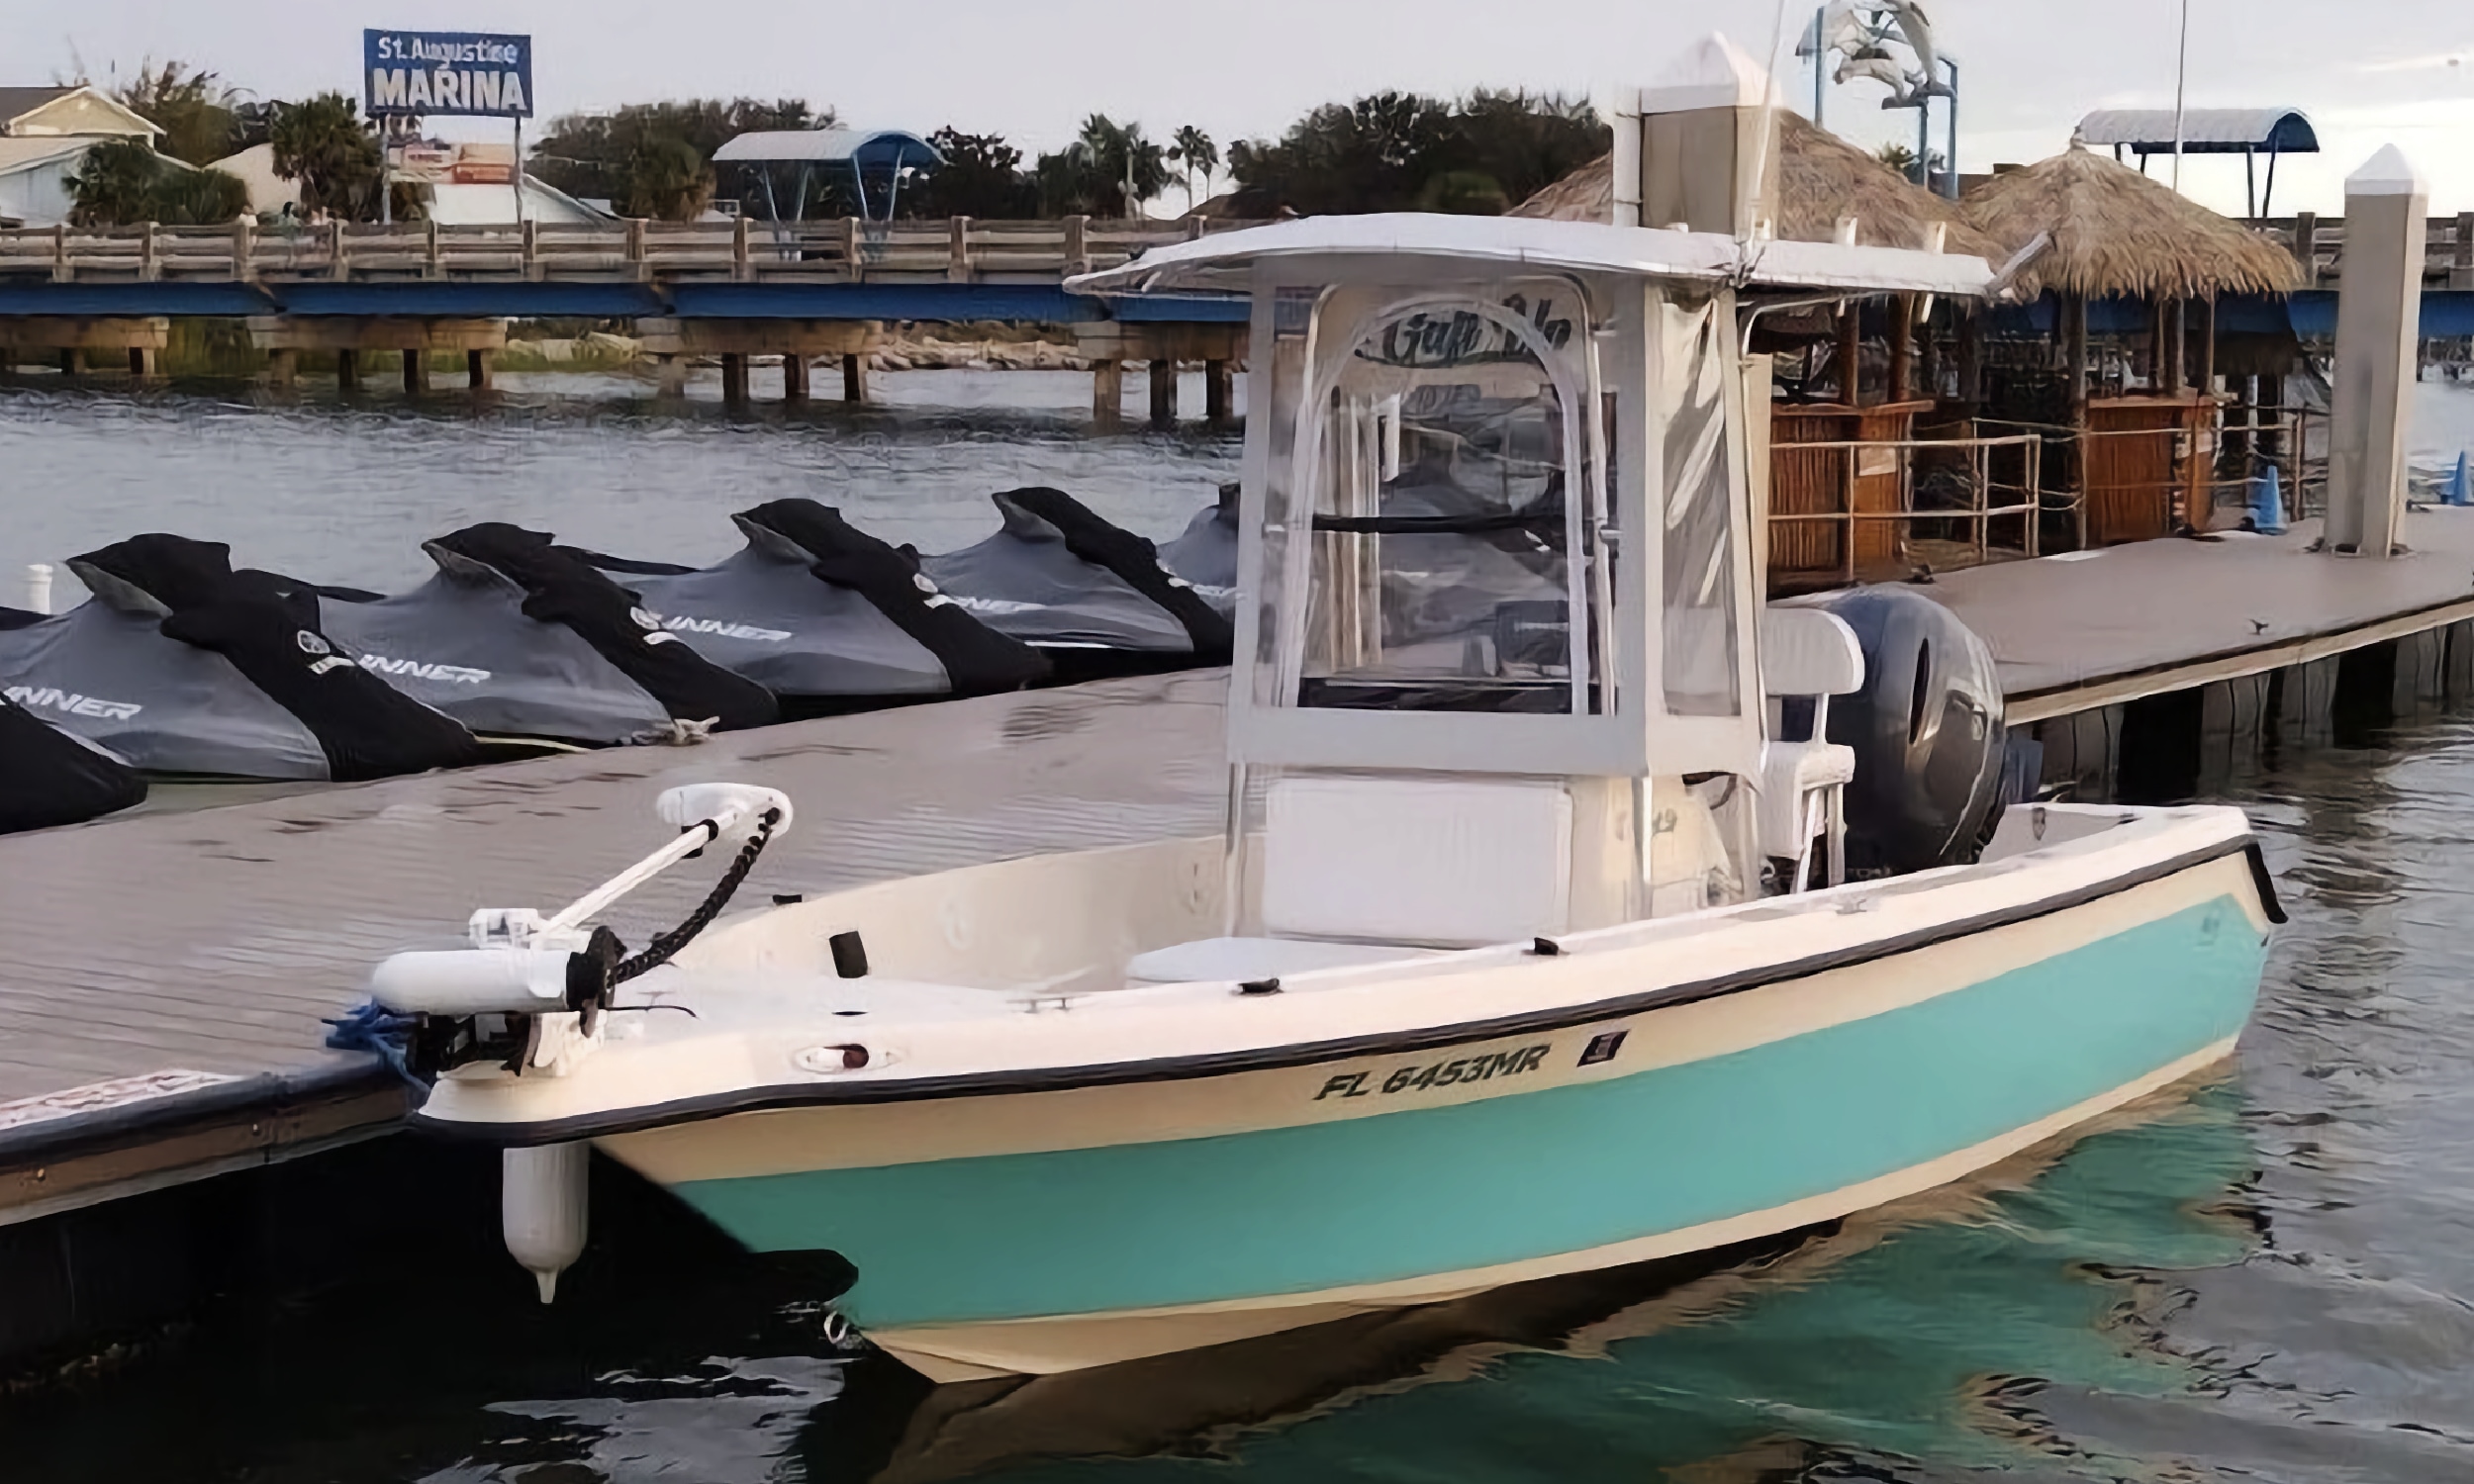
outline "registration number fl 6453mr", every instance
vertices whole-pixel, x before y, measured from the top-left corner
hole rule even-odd
[[[1432,1064],[1401,1067],[1383,1072],[1373,1068],[1335,1074],[1328,1078],[1314,1099],[1363,1097],[1379,1093],[1390,1095],[1534,1072],[1553,1049],[1550,1042],[1510,1051],[1480,1055]]]

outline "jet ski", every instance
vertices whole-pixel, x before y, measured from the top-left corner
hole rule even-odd
[[[766,725],[781,718],[774,696],[761,686],[716,665],[659,626],[637,597],[572,548],[557,546],[550,535],[487,521],[424,544],[438,571],[420,589],[375,601],[311,588],[330,632],[349,647],[366,670],[490,739],[543,739],[581,746],[693,740],[707,732]]]
[[[0,696],[0,834],[86,821],[137,804],[144,799],[148,788],[141,774],[98,747],[46,723],[12,700]]]
[[[358,781],[485,761],[484,749],[464,727],[362,671],[321,625],[316,602],[270,574],[232,570],[226,545],[158,533],[138,536],[71,559],[67,565],[95,596],[69,612],[0,632],[0,690],[25,709],[145,772],[269,780]]]
[[[1233,615],[1238,588],[1238,482],[1222,484],[1217,503],[1197,513],[1179,537],[1160,549],[1160,561],[1174,574],[1185,581],[1222,615]]]
[[[1003,521],[999,532],[969,548],[921,559],[921,570],[942,590],[987,625],[1045,652],[1065,681],[1227,662],[1234,643],[1231,620],[1163,564],[1154,544],[1101,518],[1066,493],[1050,488],[1024,488],[992,496]]]
[[[853,527],[832,508],[809,499],[785,499],[733,515],[747,545],[723,562],[703,570],[584,553],[594,565],[620,575],[661,627],[713,661],[771,690],[791,717],[811,716],[904,701],[1006,692],[1048,680],[1052,668],[1039,650],[988,627],[921,574],[916,556]]]

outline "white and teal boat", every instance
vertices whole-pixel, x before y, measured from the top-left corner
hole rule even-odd
[[[699,845],[760,844],[790,824],[787,798],[724,784],[665,794],[664,818],[695,830],[566,913],[482,912],[472,949],[397,956],[376,974],[378,999],[420,1017],[419,1059],[441,1073],[418,1122],[510,1147],[510,1244],[548,1281],[581,1244],[580,1151],[595,1147],[667,1188],[751,1250],[838,1252],[858,1273],[839,1306],[877,1344],[936,1379],[1085,1367],[1802,1228],[1951,1181],[2227,1058],[2251,1008],[2276,904],[2238,810],[2016,804],[1985,824],[2000,701],[1959,683],[1973,641],[1951,622],[1898,658],[1825,609],[1762,607],[1754,553],[1766,388],[1745,328],[1766,307],[1889,293],[1979,294],[1992,274],[1975,258],[1583,224],[1381,217],[1299,222],[1179,245],[1086,287],[1250,291],[1254,312],[1238,641],[1228,702],[1229,821],[1222,835],[983,866],[746,912],[623,967],[584,924],[617,893]],[[1844,881],[1848,782],[1928,754],[1921,793],[1964,775],[1938,853],[1902,871]],[[1821,735],[1831,696],[1847,715],[1895,716],[1901,747],[1840,747]],[[690,1015],[605,1015],[614,1002],[688,1006]]]

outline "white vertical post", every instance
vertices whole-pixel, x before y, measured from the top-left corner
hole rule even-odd
[[[2408,399],[2415,380],[2428,199],[2428,185],[2400,150],[2389,144],[2346,180],[2345,248],[2339,294],[2331,419],[2329,505],[2325,538],[2334,551],[2384,557],[2395,553],[2404,505]]]
[[[35,563],[26,568],[24,597],[26,610],[48,615],[51,611],[50,603],[53,569],[49,564]]]
[[[1639,91],[1640,135],[1639,209],[1642,226],[1680,226],[1745,240],[1773,232],[1777,169],[1776,125],[1770,79],[1765,67],[1722,36],[1713,34],[1695,45],[1660,81]]]

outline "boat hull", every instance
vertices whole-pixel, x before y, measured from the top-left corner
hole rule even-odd
[[[2256,996],[2268,927],[2246,861],[2229,854],[2018,921],[1691,1000],[1552,1029],[1231,1073],[883,1104],[787,1108],[617,1135],[600,1142],[754,1249],[839,1251],[860,1274],[843,1305],[877,1342],[937,1378],[1066,1369],[1208,1344],[1540,1276],[1664,1256],[1822,1222],[1957,1178],[2227,1056]],[[1658,970],[1655,944],[1601,965],[1611,992]]]

